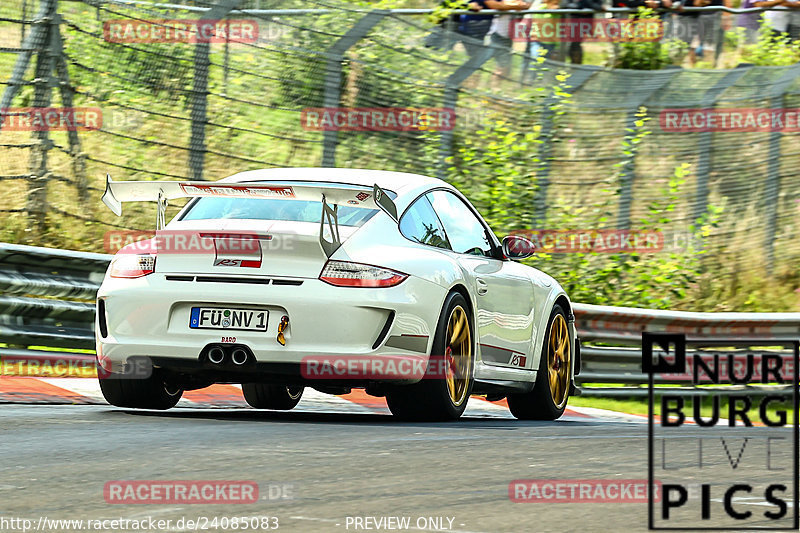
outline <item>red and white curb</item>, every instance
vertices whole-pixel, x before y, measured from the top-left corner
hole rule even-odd
[[[35,404],[73,404],[106,405],[96,379],[86,378],[42,378],[1,376],[0,381],[0,403]],[[390,414],[385,399],[367,395],[362,389],[355,389],[349,395],[331,396],[306,387],[301,401],[294,411],[354,414]],[[204,389],[185,392],[176,408],[248,408],[239,385],[213,385]],[[560,421],[604,421],[645,423],[647,418],[594,408],[570,407]],[[478,418],[513,419],[505,400],[490,402],[477,396],[470,399],[464,416]]]

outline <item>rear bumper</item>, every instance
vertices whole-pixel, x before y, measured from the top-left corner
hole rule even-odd
[[[427,359],[446,289],[417,277],[410,277],[396,287],[375,289],[334,287],[317,279],[304,279],[300,286],[184,281],[167,281],[165,274],[156,273],[137,279],[106,279],[97,295],[103,300],[104,316],[98,316],[96,325],[98,357],[106,364],[121,368],[132,357],[149,356],[156,366],[193,366],[204,347],[210,344],[233,343],[247,345],[255,357],[254,372],[259,370],[261,363],[282,363],[299,365],[306,356],[345,355],[414,355]],[[189,328],[190,309],[197,306],[224,306],[240,308],[268,309],[267,332],[232,330],[198,330]],[[285,346],[277,342],[278,325],[283,315],[290,317]]]

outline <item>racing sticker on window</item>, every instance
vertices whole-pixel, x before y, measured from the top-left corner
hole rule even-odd
[[[180,184],[182,191],[189,196],[210,196],[233,197],[274,198],[294,198],[295,194],[291,186],[255,186],[219,185],[208,185]]]

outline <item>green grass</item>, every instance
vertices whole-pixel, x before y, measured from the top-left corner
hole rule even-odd
[[[597,408],[626,413],[647,416],[648,412],[648,397],[637,398],[633,397],[625,398],[605,398],[571,397],[568,406]],[[787,414],[787,420],[791,423],[793,410],[790,406],[792,399],[788,399],[782,408],[780,404],[770,404],[767,410],[770,420],[776,420],[776,413],[780,410],[785,410]],[[712,400],[709,396],[703,399],[700,415],[705,418],[710,418],[712,411]],[[753,405],[748,413],[752,422],[760,421],[758,410],[760,403],[759,398],[752,398]],[[728,418],[728,402],[723,396],[720,400],[720,418]],[[692,400],[687,399],[683,411],[690,420],[692,413]],[[655,397],[654,414],[661,416],[661,407],[659,397]]]

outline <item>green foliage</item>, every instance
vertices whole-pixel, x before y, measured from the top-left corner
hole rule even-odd
[[[544,133],[541,124],[524,124],[520,127],[499,117],[494,117],[472,134],[459,139],[447,173],[448,180],[461,189],[473,202],[499,236],[528,227],[533,217],[533,197],[537,184],[537,171],[542,168],[541,148],[545,141],[560,143],[560,119],[569,100],[565,74],[556,77],[558,83],[546,94],[539,93],[535,98],[552,116],[552,127]],[[598,304],[637,306],[655,308],[674,308],[684,302],[691,287],[695,286],[702,271],[703,246],[711,230],[718,221],[721,209],[713,207],[683,235],[684,247],[674,248],[666,235],[664,248],[658,252],[537,254],[525,262],[555,276],[575,301]],[[575,205],[558,198],[551,201],[544,227],[551,229],[578,229],[585,230],[607,228],[614,206],[609,199],[590,205]],[[673,214],[681,199],[681,188],[689,172],[689,164],[678,165],[669,180],[661,186],[662,194],[645,209],[643,215],[632,224],[636,230],[657,232],[673,226]],[[649,134],[647,109],[640,108],[621,145],[622,157],[607,185],[609,191],[616,192],[626,172],[630,171],[639,148]],[[615,199],[618,195],[604,195],[602,197]]]
[[[618,44],[616,52],[608,61],[609,65],[618,68],[640,70],[658,70],[675,63],[683,57],[688,49],[688,45],[681,40],[670,39],[663,41],[622,42]],[[634,17],[638,22],[651,21],[658,21],[657,13],[649,8],[640,7]]]
[[[435,7],[432,13],[427,17],[431,23],[438,24],[442,22],[451,15],[452,11],[466,9],[468,5],[468,0],[445,0]]]
[[[758,66],[787,66],[792,65],[800,61],[800,41],[796,41],[792,42],[787,34],[783,33],[779,35],[774,34],[771,27],[766,19],[762,16],[758,42],[752,45],[745,45],[743,53],[743,60]]]

